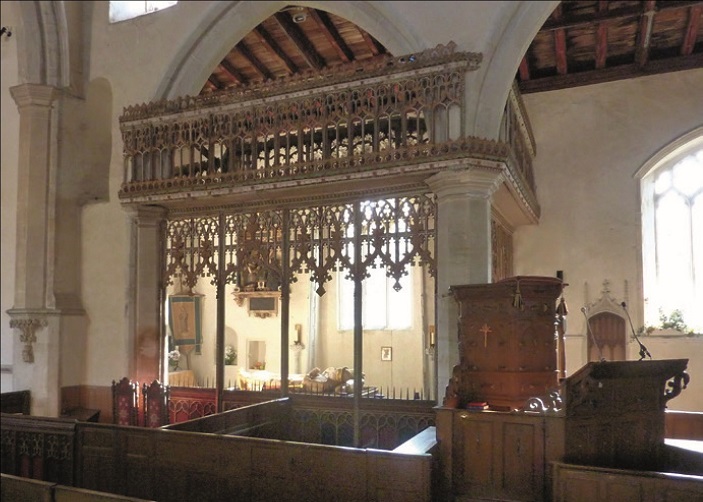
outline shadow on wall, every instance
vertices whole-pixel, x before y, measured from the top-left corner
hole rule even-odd
[[[78,199],[81,204],[93,202],[107,202],[109,198],[109,185],[112,144],[112,127],[111,122],[113,114],[112,106],[113,94],[109,81],[103,78],[98,78],[89,83],[86,94],[84,126],[84,135],[81,141],[84,159],[82,172],[78,173]]]

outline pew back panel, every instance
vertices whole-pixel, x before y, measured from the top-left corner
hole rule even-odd
[[[591,502],[597,500],[603,502],[639,502],[660,501],[664,502],[697,501],[703,500],[703,476],[696,476],[644,471],[629,471],[553,462],[553,502]]]
[[[157,500],[221,500],[236,495],[237,500],[248,501],[273,500],[278,502],[343,500],[348,501],[430,501],[432,455],[408,455],[376,450],[357,449],[237,436],[207,434],[159,429],[146,429],[86,423],[80,425],[78,456],[81,461],[79,479],[83,488]]]
[[[25,478],[8,474],[2,473],[0,487],[0,499],[4,502],[17,502],[30,500],[36,502],[53,502],[52,488],[55,483]]]

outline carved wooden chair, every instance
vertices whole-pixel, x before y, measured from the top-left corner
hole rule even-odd
[[[156,379],[150,385],[144,384],[142,390],[142,394],[144,417],[144,427],[158,428],[169,423],[169,413],[168,406],[170,390],[168,386],[164,385]]]
[[[603,358],[608,361],[618,361],[627,360],[627,356],[626,349],[627,345],[626,322],[622,316],[611,312],[601,312],[589,318],[590,326],[593,336],[588,338],[588,347],[589,361],[597,361]]]
[[[113,414],[113,424],[122,425],[138,426],[138,391],[139,387],[138,382],[132,382],[126,376],[118,382],[112,381],[112,388]]]

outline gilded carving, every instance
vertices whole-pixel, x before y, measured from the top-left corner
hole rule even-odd
[[[46,320],[34,318],[24,318],[22,319],[12,319],[10,322],[10,327],[20,330],[20,340],[24,345],[22,353],[23,361],[29,363],[34,363],[34,356],[33,345],[36,341],[36,328],[45,327],[47,324]]]
[[[204,107],[222,106],[319,87],[345,83],[373,77],[387,77],[401,73],[413,73],[425,75],[427,68],[438,66],[457,67],[463,72],[477,70],[482,60],[482,54],[478,53],[456,51],[456,44],[452,42],[417,53],[395,57],[388,55],[384,58],[374,58],[370,60],[355,61],[351,64],[326,68],[319,71],[302,72],[285,78],[280,78],[273,81],[241,86],[228,91],[200,96],[187,96],[145,104],[134,105],[124,108],[120,122],[146,119],[162,115],[196,111]]]

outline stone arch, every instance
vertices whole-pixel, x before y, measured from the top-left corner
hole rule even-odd
[[[290,4],[284,1],[258,1],[256,2],[214,2],[204,13],[190,35],[186,38],[155,93],[154,100],[171,99],[180,96],[197,94],[200,90],[200,85],[205,81],[212,70],[225,56],[229,50],[260,22]],[[300,1],[295,4],[322,9],[344,17],[363,28],[380,41],[394,54],[405,54],[425,49],[425,45],[408,27],[398,23],[383,5],[379,5],[366,1],[312,2]]]
[[[468,116],[473,118],[473,123],[469,124],[468,134],[493,139],[497,139],[505,104],[519,64],[530,44],[544,22],[560,1],[548,1],[546,2],[521,2],[503,31],[498,37],[495,52],[484,56],[487,66],[482,79],[479,92],[470,98],[468,105]]]
[[[30,2],[17,2],[23,27],[17,34],[18,40],[18,50],[19,82],[24,83],[42,84],[59,88],[69,87],[69,47],[67,23],[64,2],[60,1],[56,2],[28,1]]]

